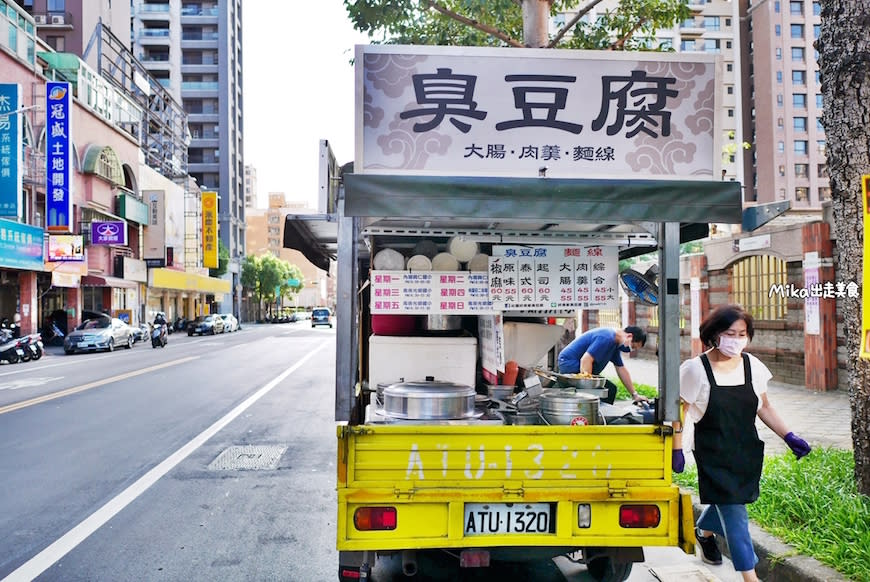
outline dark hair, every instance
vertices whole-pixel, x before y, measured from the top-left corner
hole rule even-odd
[[[624,332],[632,334],[633,337],[632,342],[640,342],[641,346],[645,346],[646,342],[647,336],[645,331],[639,327],[635,326],[628,326],[624,328]]]
[[[747,333],[750,340],[752,339],[754,334],[753,319],[751,315],[745,311],[741,306],[732,304],[721,306],[713,310],[702,322],[699,327],[699,331],[700,339],[705,346],[710,347],[715,347],[715,341],[719,335],[728,329],[738,320],[742,320],[746,323]]]

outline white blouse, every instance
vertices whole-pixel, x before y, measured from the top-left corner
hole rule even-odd
[[[692,419],[686,418],[686,424],[700,421],[704,415],[710,398],[710,385],[704,368],[699,356],[683,362],[680,368],[680,394],[683,401],[689,404],[688,414]],[[762,405],[762,395],[767,391],[768,383],[772,376],[768,368],[757,358],[751,354],[747,354],[749,359],[754,391],[758,397],[758,410]],[[732,386],[742,386],[745,382],[744,367],[742,363],[733,370],[724,374],[713,369],[714,377],[718,386],[725,388]]]

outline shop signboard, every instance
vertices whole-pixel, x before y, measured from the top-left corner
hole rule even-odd
[[[218,268],[218,200],[217,192],[213,191],[202,191],[202,208],[203,266],[207,268]]]
[[[71,102],[72,94],[70,82],[50,82],[46,84],[46,206],[47,231],[52,232],[66,233],[72,231],[73,199],[73,176],[72,119]]]
[[[94,245],[114,245],[127,246],[127,224],[122,221],[107,221],[105,222],[91,222],[91,236],[90,243]]]
[[[165,194],[163,190],[145,190],[142,195],[148,207],[148,219],[144,233],[144,258],[149,267],[161,267],[165,265],[166,255],[165,226]]]
[[[50,262],[80,262],[84,261],[83,235],[61,235],[49,234],[48,249],[48,256],[47,260]]]
[[[22,105],[22,92],[20,84],[5,84],[0,84],[0,216],[17,218],[19,214],[23,170],[22,159],[22,123],[18,111]]]
[[[0,266],[35,271],[43,271],[44,234],[42,229],[33,226],[4,219],[0,219]]]
[[[356,106],[356,173],[533,177],[544,167],[548,178],[651,179],[712,180],[721,166],[720,136],[713,129],[721,98],[716,55],[699,53],[651,53],[499,48],[374,45],[356,47],[357,85],[363,89]]]

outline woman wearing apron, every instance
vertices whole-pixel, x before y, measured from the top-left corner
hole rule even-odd
[[[773,431],[784,440],[799,459],[810,452],[810,445],[789,430],[767,398],[767,385],[772,376],[767,367],[753,355],[741,353],[754,334],[752,317],[739,306],[727,305],[715,309],[700,325],[700,340],[709,350],[700,356],[684,362],[680,367],[681,396],[686,424],[694,423],[694,454],[698,469],[698,484],[701,503],[708,505],[698,519],[696,532],[704,563],[721,564],[722,558],[715,539],[716,535],[726,538],[735,569],[742,574],[744,581],[758,581],[754,566],[758,562],[749,533],[746,505],[758,499],[764,447],[755,428],[756,415]],[[674,423],[673,471],[683,472],[685,462],[682,447],[682,424]]]

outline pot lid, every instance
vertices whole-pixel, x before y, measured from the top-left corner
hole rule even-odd
[[[580,392],[558,391],[549,390],[544,392],[540,395],[540,400],[553,403],[565,403],[563,404],[585,401],[599,401],[598,397],[590,394]]]
[[[412,381],[393,384],[384,388],[384,396],[399,396],[409,398],[455,397],[458,396],[474,396],[475,392],[474,388],[465,385],[448,382],[432,381]]]

